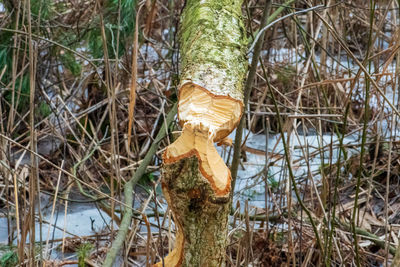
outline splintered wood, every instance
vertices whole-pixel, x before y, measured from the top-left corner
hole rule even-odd
[[[180,32],[181,52],[181,83],[179,87],[178,116],[183,133],[174,143],[167,147],[163,155],[162,186],[165,197],[173,213],[177,232],[174,250],[155,266],[223,266],[225,252],[227,229],[227,221],[230,209],[231,173],[214,146],[216,142],[223,144],[229,143],[225,138],[234,130],[241,118],[243,111],[243,81],[247,71],[246,48],[246,36],[241,14],[241,0],[206,0],[202,1],[188,0],[182,15]]]
[[[219,155],[213,143],[222,141],[236,126],[240,120],[242,112],[242,103],[228,96],[217,96],[198,86],[191,84],[187,84],[180,91],[179,105],[178,109],[180,122],[183,127],[182,135],[170,146],[167,149],[164,155],[164,163],[169,164],[194,155],[199,159],[199,169],[202,174],[209,182],[217,195],[225,195],[230,192],[230,172],[222,159]]]

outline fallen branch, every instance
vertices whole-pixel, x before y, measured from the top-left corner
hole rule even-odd
[[[387,248],[385,247],[386,243],[385,240],[381,240],[377,235],[371,233],[366,230],[359,227],[355,227],[355,233],[371,241],[376,245],[383,249]],[[353,231],[351,225],[345,222],[341,221],[337,223],[339,224],[337,225],[343,225],[349,232]],[[390,254],[395,255],[396,253],[396,248],[392,246],[389,245],[389,250]]]

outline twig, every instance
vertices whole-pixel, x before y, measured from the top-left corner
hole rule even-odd
[[[322,5],[319,5],[314,7],[313,7],[295,12],[288,14],[270,23],[266,26],[261,29],[256,36],[248,52],[250,53],[255,47],[257,43],[257,42],[260,38],[260,36],[262,41],[263,37],[265,31],[277,23],[289,17],[295,16],[296,15],[323,8],[326,6]]]
[[[119,228],[118,233],[113,243],[111,248],[107,254],[106,258],[104,262],[103,267],[111,267],[118,253],[124,242],[126,236],[128,232],[132,216],[133,189],[135,185],[145,172],[148,165],[151,161],[158,148],[160,142],[166,135],[168,131],[167,127],[174,119],[177,112],[177,105],[176,103],[168,114],[167,113],[166,122],[162,126],[159,131],[155,139],[142,162],[134,174],[130,181],[126,183],[124,187],[125,203],[125,211]]]
[[[141,5],[138,11],[136,16],[135,29],[133,46],[132,51],[132,67],[131,69],[132,75],[131,79],[129,105],[128,114],[128,147],[129,151],[131,146],[130,147],[132,128],[134,111],[136,99],[137,77],[137,66],[138,42],[138,31],[139,31],[138,27],[139,21],[138,22],[140,11],[140,10],[143,5]]]
[[[379,237],[374,234],[371,233],[366,230],[356,226],[353,230],[352,228],[354,228],[349,224],[345,222],[341,221],[336,223],[338,223],[338,225],[343,225],[346,229],[347,230],[351,232],[354,230],[356,234],[357,234],[364,237],[371,241],[378,246],[383,249],[385,249],[386,242],[384,241],[386,240],[381,240]],[[395,255],[396,253],[396,248],[395,248],[392,246],[388,245],[388,247],[390,254]]]
[[[240,159],[242,140],[242,134],[244,126],[245,120],[245,116],[242,116],[236,131],[234,146],[234,152],[231,167],[231,175],[232,179],[231,192],[231,200],[233,197],[233,193],[235,189],[236,180]],[[262,47],[264,36],[264,31],[261,32],[261,37],[257,43],[253,56],[250,70],[249,71],[244,90],[244,106],[246,109],[250,95],[256,73],[260,54]],[[268,18],[270,11],[271,1],[267,1],[264,8],[262,20],[260,27],[264,27],[268,22]]]

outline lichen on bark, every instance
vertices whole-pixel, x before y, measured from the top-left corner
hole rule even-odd
[[[247,40],[241,10],[242,0],[220,0],[192,1],[188,0],[181,18],[180,38],[181,64],[182,62],[181,85],[190,82],[201,86],[216,95],[226,95],[238,100],[243,100],[243,81],[247,70],[246,49]]]
[[[183,130],[181,135],[174,143],[167,147],[163,155],[162,185],[164,194],[173,213],[177,231],[175,248],[158,266],[223,266],[225,253],[231,182],[230,172],[213,144],[222,140],[237,126],[243,112],[243,82],[247,69],[247,63],[245,52],[247,41],[241,13],[242,0],[187,0],[182,16],[180,32],[181,54],[181,82],[179,88],[178,117]]]

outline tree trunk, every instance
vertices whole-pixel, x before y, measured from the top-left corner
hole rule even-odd
[[[174,215],[177,232],[174,250],[163,260],[165,266],[224,266],[224,260],[229,209],[229,195],[231,188],[231,176],[229,170],[215,148],[214,143],[223,141],[239,122],[243,112],[243,81],[247,71],[246,48],[247,40],[241,14],[242,0],[187,0],[182,16],[180,34],[182,67],[179,97],[178,117],[183,130],[181,136],[165,150],[163,157],[162,186],[165,197]],[[155,266],[163,266],[162,261]]]

